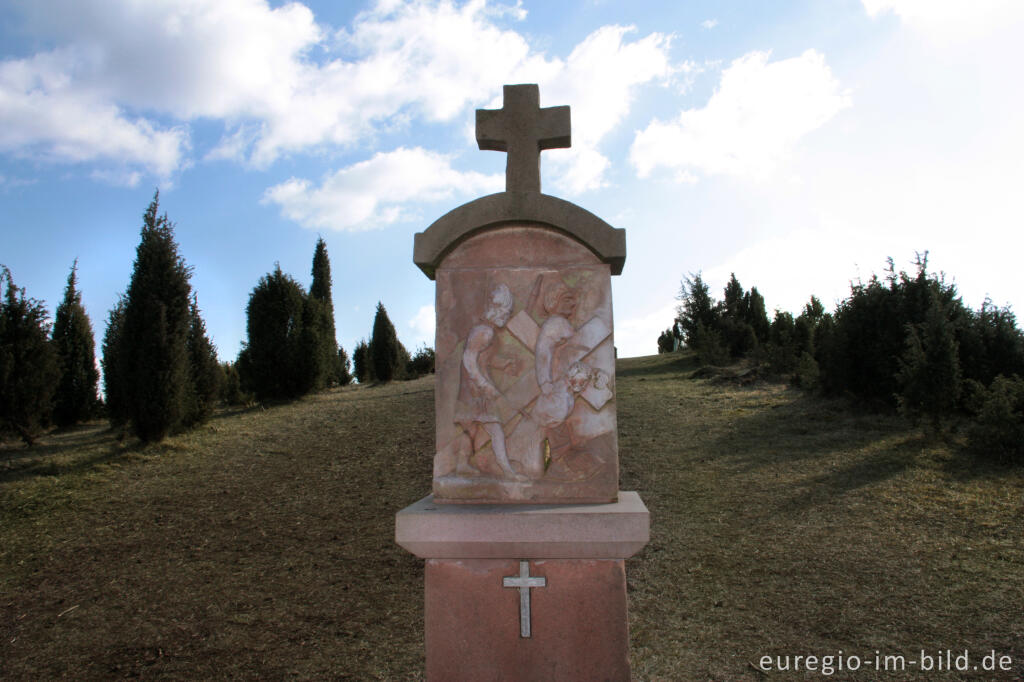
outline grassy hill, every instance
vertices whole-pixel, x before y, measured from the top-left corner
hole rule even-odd
[[[0,679],[145,677],[418,679],[422,670],[422,563],[393,544],[393,513],[429,492],[433,443],[433,378],[380,387],[345,387],[283,406],[221,414],[203,429],[145,448],[121,445],[99,424],[47,437],[32,451],[13,444],[0,447]],[[652,513],[652,543],[628,564],[633,669],[638,680],[763,679],[753,668],[762,655],[902,655],[915,662],[925,652],[970,650],[972,666],[991,650],[1013,657],[1013,671],[997,673],[995,680],[1024,677],[1024,472],[973,464],[949,445],[932,443],[897,419],[850,411],[843,403],[817,399],[779,385],[697,377],[691,356],[677,354],[620,361],[618,387],[622,489],[638,489]],[[920,679],[916,664],[899,673],[835,673],[833,679]]]

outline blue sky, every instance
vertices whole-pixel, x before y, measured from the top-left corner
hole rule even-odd
[[[1020,260],[1024,245],[1024,96],[1018,71],[1024,60],[1024,4],[1008,0],[816,0],[805,2],[472,2],[282,3],[259,0],[37,0],[0,3],[0,258],[26,292],[54,309],[76,257],[84,302],[100,341],[108,312],[128,283],[143,212],[158,186],[221,359],[234,359],[245,336],[245,306],[255,282],[278,263],[307,287],[317,234],[326,240],[332,264],[338,341],[348,350],[369,333],[376,302],[383,301],[407,348],[433,343],[433,284],[411,263],[413,235],[458,204],[503,188],[504,154],[478,151],[473,136],[474,109],[500,107],[503,83],[539,82],[542,106],[572,106],[573,148],[542,153],[543,190],[579,204],[628,232],[626,270],[613,280],[617,347],[621,357],[654,353],[657,333],[670,325],[682,276],[700,270],[718,293],[733,270],[745,286],[757,285],[770,307],[797,311],[813,292],[830,306],[845,296],[851,279],[881,271],[887,256],[909,269],[916,251],[930,250],[932,267],[949,273],[972,308],[989,296],[998,304],[1024,305]]]

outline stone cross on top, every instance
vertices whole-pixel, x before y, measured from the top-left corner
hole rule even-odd
[[[566,105],[544,108],[539,107],[539,87],[535,84],[503,86],[503,108],[498,110],[476,109],[476,136],[480,150],[507,151],[506,192],[540,192],[540,150],[571,147],[570,107]]]

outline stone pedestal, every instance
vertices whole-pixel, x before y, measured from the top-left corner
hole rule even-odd
[[[396,514],[396,543],[426,561],[425,628],[428,680],[630,680],[624,560],[641,549],[649,539],[649,514],[636,492],[621,492],[616,503],[584,505],[436,505],[431,495]],[[528,606],[524,607],[523,591],[528,591]],[[525,580],[535,587],[517,587]]]
[[[636,492],[618,492],[619,480],[611,277],[623,272],[626,234],[577,205],[541,193],[539,151],[571,145],[569,107],[541,107],[536,84],[505,85],[502,110],[476,110],[479,148],[507,152],[506,191],[480,198],[453,209],[415,236],[413,261],[436,283],[435,449],[433,494],[396,514],[396,543],[426,561],[426,617],[427,677],[431,680],[623,680],[630,680],[624,560],[640,550],[649,540],[649,514]]]

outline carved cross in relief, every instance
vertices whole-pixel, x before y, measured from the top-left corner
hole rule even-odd
[[[498,110],[476,109],[476,136],[480,150],[506,151],[508,155],[506,169],[506,192],[540,192],[540,150],[571,147],[570,106],[539,108],[539,87],[535,84],[521,85],[504,85],[503,90],[503,108]]]
[[[531,638],[530,592],[531,588],[546,587],[546,578],[529,575],[529,560],[520,560],[520,571],[518,576],[503,577],[503,588],[518,588],[520,592],[520,634],[522,638]]]

